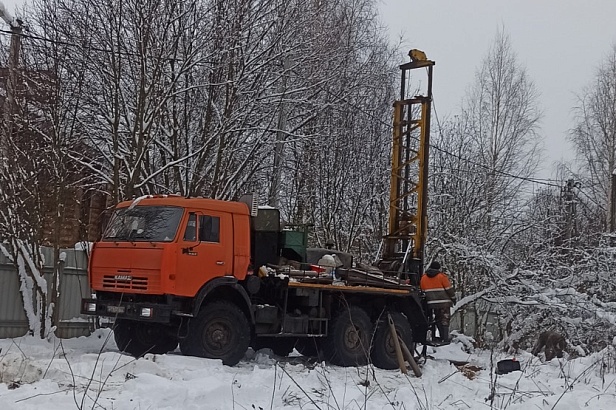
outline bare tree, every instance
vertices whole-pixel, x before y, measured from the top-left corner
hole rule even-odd
[[[519,257],[518,246],[527,228],[521,220],[530,198],[523,192],[538,163],[539,144],[538,125],[541,114],[537,104],[537,92],[525,69],[519,63],[506,34],[499,30],[492,46],[476,72],[476,78],[463,102],[462,113],[444,125],[440,137],[433,138],[430,203],[429,253],[440,257],[452,271],[457,289],[465,303],[471,305],[490,294],[497,295],[505,287],[503,282],[512,280]]]
[[[516,218],[524,208],[525,200],[523,190],[538,164],[538,150],[540,141],[537,132],[540,113],[537,104],[537,93],[524,68],[520,66],[512,49],[507,35],[499,31],[494,43],[477,72],[476,79],[464,101],[462,114],[454,118],[441,133],[442,142],[435,138],[434,166],[432,185],[435,192],[431,195],[434,213],[441,216],[436,219],[437,228],[485,246],[489,252],[502,252],[503,242],[492,240],[499,237],[504,239],[516,231]],[[441,208],[448,212],[440,212]]]
[[[3,147],[5,154],[0,165],[0,250],[16,266],[21,284],[20,288],[30,333],[39,337],[45,337],[50,327],[50,307],[48,303],[48,286],[43,274],[44,260],[41,251],[41,245],[43,241],[44,207],[43,201],[48,180],[50,158],[46,151],[46,143],[28,128],[23,93],[17,93],[10,115],[14,118]],[[17,90],[23,91],[23,76],[18,75]]]
[[[528,78],[525,68],[520,65],[510,43],[509,37],[503,31],[499,31],[491,48],[476,74],[476,79],[465,102],[462,114],[477,152],[476,160],[484,167],[485,200],[484,205],[484,226],[489,237],[507,228],[509,222],[519,207],[520,193],[526,182],[524,178],[531,177],[538,167],[540,141],[537,132],[541,113],[537,105],[538,94],[532,80]]]
[[[582,187],[603,212],[604,230],[610,226],[610,219],[613,200],[615,187],[612,182],[612,178],[616,165],[616,44],[609,54],[597,69],[594,81],[590,84],[579,98],[579,105],[575,107],[576,119],[576,124],[569,138],[575,147],[577,157],[581,171]]]
[[[294,223],[313,223],[315,227],[315,240],[322,245],[331,238],[339,249],[372,252],[377,249],[366,249],[367,244],[377,244],[383,232],[379,219],[384,217],[381,207],[387,195],[387,187],[391,138],[391,104],[394,99],[393,82],[396,78],[394,54],[382,34],[375,11],[374,2],[367,0],[341,0],[310,4],[306,14],[310,16],[302,28],[301,38],[312,38],[311,42],[300,46],[301,53],[294,57],[292,61],[302,61],[291,74],[310,94],[293,93],[299,99],[300,115],[290,115],[286,122],[289,127],[301,125],[297,130],[304,137],[290,141],[287,145],[284,178],[284,199],[281,204],[286,218]]]

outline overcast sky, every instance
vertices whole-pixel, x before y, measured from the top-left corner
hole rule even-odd
[[[383,21],[389,28],[392,39],[402,34],[407,41],[401,52],[402,63],[409,48],[417,48],[425,51],[429,58],[436,61],[434,77],[434,103],[439,118],[457,112],[460,102],[473,79],[475,71],[491,45],[500,26],[509,34],[513,48],[538,88],[543,113],[542,132],[546,139],[546,164],[557,160],[574,158],[571,147],[564,139],[572,125],[572,109],[576,104],[576,96],[593,80],[596,68],[607,55],[616,41],[616,0],[378,0]],[[23,4],[24,0],[1,0],[13,14],[16,4]],[[549,176],[548,169],[541,174]]]
[[[473,80],[475,71],[491,45],[500,26],[509,35],[513,49],[535,83],[540,94],[539,102],[544,113],[541,132],[546,138],[546,162],[549,167],[554,160],[573,158],[572,148],[564,139],[572,125],[572,109],[576,104],[576,98],[593,79],[597,68],[616,42],[616,0],[379,0],[382,20],[389,27],[392,38],[402,34],[407,41],[403,53],[414,47],[425,51],[428,57],[436,62],[433,91],[436,110],[440,118],[457,111],[465,92]],[[550,175],[547,169],[541,175],[545,177]]]

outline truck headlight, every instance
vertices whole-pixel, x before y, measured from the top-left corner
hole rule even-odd
[[[97,307],[96,303],[86,303],[86,311],[89,312],[95,312],[97,311]]]
[[[141,314],[139,314],[143,317],[151,317],[153,312],[153,309],[151,308],[142,308],[141,310]]]

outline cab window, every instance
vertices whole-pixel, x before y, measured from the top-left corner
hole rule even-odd
[[[220,219],[221,218],[207,215],[203,215],[198,219],[200,219],[199,240],[206,242],[220,242]]]
[[[113,213],[101,240],[106,241],[126,241],[171,242],[175,237],[178,230],[183,213],[182,208],[169,206],[151,206],[137,205],[116,209]]]
[[[197,240],[196,234],[197,232],[197,218],[195,213],[190,213],[189,216],[185,230],[184,237],[184,241],[189,241],[193,242]]]

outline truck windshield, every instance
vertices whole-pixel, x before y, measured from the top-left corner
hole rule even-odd
[[[173,240],[176,234],[183,212],[183,208],[177,207],[155,206],[136,206],[132,208],[124,208],[116,209],[112,215],[103,235],[102,241],[136,241],[169,242]]]

